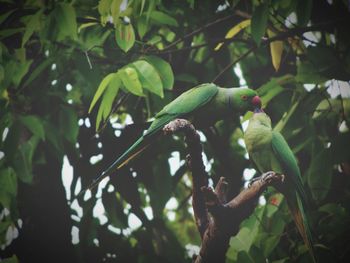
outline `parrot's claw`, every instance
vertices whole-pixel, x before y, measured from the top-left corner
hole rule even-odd
[[[263,181],[267,181],[272,178],[272,177],[276,175],[276,173],[272,171],[268,171],[270,172],[267,172],[261,175],[261,180]]]
[[[267,172],[258,177],[252,179],[248,184],[248,188],[250,188],[254,182],[259,181],[260,181],[260,180],[264,182],[269,180],[272,177],[276,175],[276,173],[272,171],[268,171],[270,172]]]

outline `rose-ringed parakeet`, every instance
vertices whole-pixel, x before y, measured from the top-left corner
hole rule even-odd
[[[260,109],[257,109],[249,121],[249,123],[244,135],[244,139],[249,156],[251,160],[260,173],[264,173],[271,171],[285,176],[285,181],[276,189],[284,195],[291,213],[298,230],[310,252],[310,255],[315,263],[315,260],[312,237],[309,224],[305,212],[305,207],[308,203],[304,188],[303,187],[301,175],[295,156],[284,138],[280,133],[272,130],[270,117]]]
[[[243,113],[249,110],[253,110],[261,105],[261,101],[254,90],[246,88],[223,88],[211,83],[206,83],[193,88],[185,92],[164,107],[155,117],[148,130],[98,177],[97,177],[87,189],[91,189],[95,186],[105,177],[110,175],[125,165],[139,154],[158,137],[162,131],[162,128],[171,121],[177,118],[184,118],[188,119],[194,124],[196,128],[202,128],[211,126],[220,120],[238,113]]]

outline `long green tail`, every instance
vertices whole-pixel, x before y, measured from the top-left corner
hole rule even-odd
[[[86,190],[90,190],[97,186],[101,180],[115,172],[124,166],[138,155],[149,146],[150,142],[150,140],[153,136],[145,138],[146,137],[142,136],[130,147],[116,160],[104,171],[84,190],[79,193],[79,195],[83,194]]]
[[[313,262],[317,262],[316,261],[314,250],[314,244],[311,231],[304,208],[304,206],[303,202],[298,193],[293,194],[294,197],[288,194],[287,202],[292,215],[298,230],[302,237],[304,242],[308,248],[313,261]]]

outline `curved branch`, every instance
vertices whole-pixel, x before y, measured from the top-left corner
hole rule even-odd
[[[240,223],[252,213],[257,203],[260,194],[270,185],[283,183],[284,176],[271,172],[266,173],[259,179],[254,181],[247,190],[245,189],[230,201],[226,203],[226,190],[228,184],[223,176],[221,177],[214,190],[208,186],[208,176],[205,171],[202,156],[202,148],[198,134],[194,127],[189,121],[182,119],[176,119],[165,126],[163,130],[165,134],[171,134],[180,131],[185,132],[187,146],[189,153],[188,161],[192,174],[193,189],[192,192],[194,216],[197,227],[202,239],[201,249],[199,254],[193,261],[197,263],[210,262],[225,262],[226,252],[229,246],[230,238],[238,233]]]

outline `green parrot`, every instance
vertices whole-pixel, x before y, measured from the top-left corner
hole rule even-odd
[[[257,109],[249,121],[249,123],[244,135],[244,139],[250,159],[261,174],[271,171],[285,176],[284,183],[277,187],[280,192],[285,196],[289,209],[292,215],[298,230],[310,252],[310,254],[314,262],[316,263],[313,248],[313,244],[311,232],[306,216],[304,208],[308,203],[306,194],[302,182],[300,170],[298,166],[297,161],[292,151],[283,136],[278,132],[272,130],[271,124],[271,120],[267,114],[261,109]]]
[[[243,113],[261,106],[261,101],[254,90],[246,88],[223,88],[211,83],[207,83],[195,87],[185,92],[164,107],[155,117],[148,130],[115,161],[92,182],[88,189],[91,189],[99,183],[104,178],[121,168],[138,155],[160,135],[163,127],[171,121],[177,118],[185,118],[189,120],[194,124],[196,128],[203,128],[208,127],[214,124],[218,121],[235,113]]]

